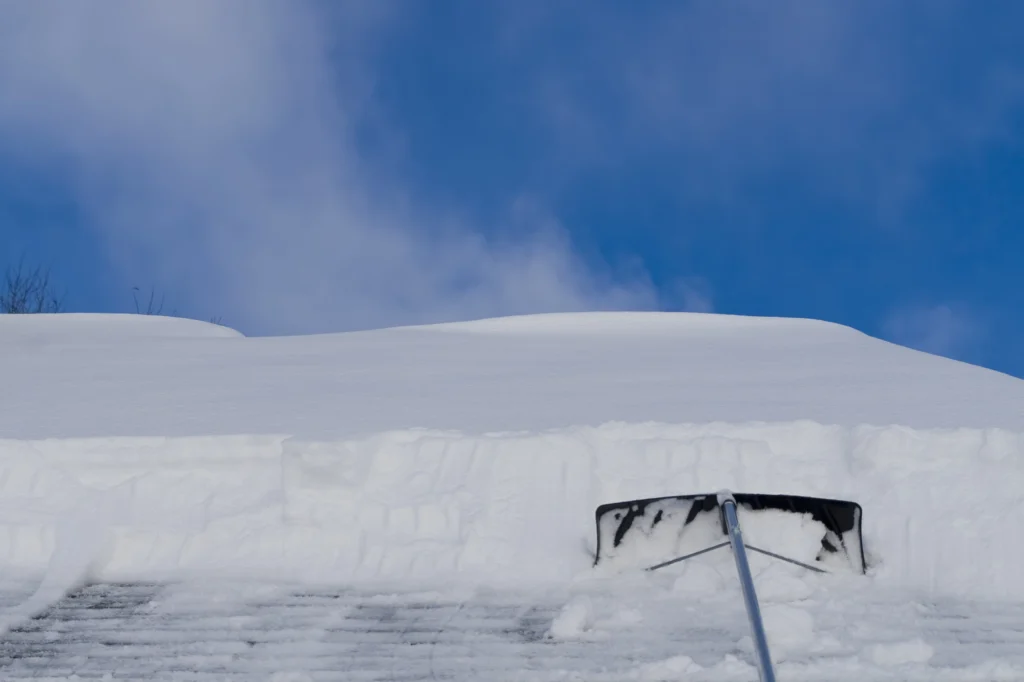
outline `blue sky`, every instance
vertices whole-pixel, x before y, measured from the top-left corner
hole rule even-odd
[[[0,243],[8,262],[22,256],[51,267],[73,311],[132,311],[132,287],[161,292],[167,312],[221,320],[249,334],[326,331],[538,311],[632,308],[811,317],[839,322],[893,341],[1024,376],[1024,197],[1024,6],[1016,2],[712,2],[322,3],[189,1],[157,5],[113,1],[84,9],[53,2],[0,4]]]

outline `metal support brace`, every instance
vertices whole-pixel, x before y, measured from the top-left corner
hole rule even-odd
[[[752,578],[738,518],[736,502],[731,492],[726,490],[718,493],[717,497],[725,529],[728,534],[738,573],[757,657],[760,682],[775,682],[775,677],[759,605]]]
[[[687,560],[724,547],[729,546],[730,542],[724,542],[680,557],[678,557],[649,567],[644,570],[652,571]]]

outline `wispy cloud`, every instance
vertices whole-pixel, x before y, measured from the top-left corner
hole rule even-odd
[[[986,339],[987,326],[981,318],[965,306],[946,304],[901,307],[889,313],[883,323],[883,335],[893,342],[930,353],[963,360],[968,359]]]
[[[50,164],[71,178],[97,232],[128,283],[155,283],[176,293],[180,306],[201,315],[219,315],[250,332],[315,331],[537,311],[655,307],[657,296],[643,275],[624,277],[583,263],[556,220],[539,208],[524,213],[513,206],[507,219],[517,237],[496,244],[472,225],[417,207],[407,191],[359,148],[363,135],[387,138],[390,132],[374,114],[372,61],[377,38],[387,31],[391,6],[377,1],[318,5],[296,2],[207,1],[68,3],[39,1],[0,4],[0,145],[27,163]]]
[[[668,301],[666,307],[688,312],[707,313],[714,312],[714,296],[711,284],[706,278],[695,276],[689,276],[675,281],[669,286],[665,297]]]

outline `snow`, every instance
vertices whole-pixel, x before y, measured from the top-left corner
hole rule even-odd
[[[1012,541],[1024,523],[1024,468],[1020,439],[1001,431],[953,430],[912,431],[903,427],[838,427],[799,422],[790,424],[708,425],[610,424],[533,433],[479,434],[426,430],[389,432],[358,439],[324,442],[269,436],[0,441],[0,563],[23,570],[48,570],[63,575],[87,571],[102,579],[139,579],[213,573],[352,584],[382,581],[493,584],[562,582],[609,575],[591,567],[596,534],[593,511],[600,502],[721,489],[814,495],[857,500],[864,508],[863,524],[870,582],[948,594],[1024,597],[1018,572],[1022,549]],[[747,543],[812,562],[822,532],[814,521],[775,511],[740,513]],[[729,553],[723,550],[700,558],[700,565],[720,569],[724,581],[734,574]],[[65,549],[59,530],[72,522],[88,528],[71,533],[75,551]],[[709,545],[715,531],[712,514],[704,537],[693,529],[695,550]],[[751,566],[758,571],[777,565],[775,560],[752,553]],[[658,560],[690,547],[658,547]],[[644,563],[633,559],[617,567],[626,571]]]
[[[593,618],[593,607],[590,599],[585,595],[576,597],[567,603],[552,623],[548,635],[555,639],[571,639],[581,637],[594,626]]]
[[[125,436],[284,435],[327,441],[415,428],[470,432],[537,431],[612,422],[681,424],[812,421],[829,425],[900,425],[917,429],[964,427],[1024,431],[1024,382],[995,372],[896,346],[838,325],[811,321],[679,313],[589,313],[574,315],[546,315],[455,324],[300,337],[242,338],[218,326],[193,321],[131,316],[0,316],[0,365],[7,388],[0,412],[0,438],[33,439]]]
[[[719,491],[785,493],[855,500],[862,505],[868,576],[838,570],[823,576],[755,553],[749,556],[776,655],[796,679],[830,676],[841,657],[851,657],[866,676],[897,669],[908,679],[1012,678],[1022,667],[992,658],[948,675],[934,641],[900,629],[851,651],[831,604],[855,615],[858,594],[886,595],[894,606],[919,599],[1024,604],[1019,533],[1024,519],[1024,381],[889,344],[837,325],[811,321],[686,314],[605,313],[538,316],[305,337],[249,338],[220,326],[193,321],[139,316],[0,316],[0,368],[6,381],[0,404],[0,578],[33,575],[34,593],[0,614],[0,629],[7,629],[87,581],[197,581],[237,579],[390,591],[521,590],[536,597],[567,588],[583,590],[554,609],[545,630],[549,640],[575,646],[667,622],[651,615],[657,602],[699,603],[711,611],[741,604],[728,548],[647,575],[639,567],[712,544],[718,529],[694,524],[684,537],[653,537],[622,549],[612,564],[593,567],[595,507],[609,501]],[[740,511],[747,543],[812,562],[822,533],[818,523],[788,513]],[[686,651],[634,667],[630,679],[749,679],[748,651],[738,639],[712,662]],[[279,679],[306,679],[302,667],[276,670]]]
[[[804,651],[814,645],[816,634],[813,616],[804,608],[783,603],[772,603],[765,606],[762,613],[770,648],[775,661],[783,661],[795,653]]]
[[[175,584],[92,585],[75,592],[54,608],[4,638],[0,654],[0,674],[6,682],[46,679],[99,679],[108,672],[116,679],[210,682],[229,680],[271,680],[276,675],[317,680],[513,680],[518,682],[727,680],[754,681],[746,620],[735,584],[697,599],[628,586],[573,585],[547,591],[451,593],[417,592],[378,594],[326,587],[279,584],[272,586],[210,580]],[[779,680],[1019,681],[1024,673],[1024,656],[1020,650],[1021,624],[1006,607],[942,601],[927,607],[884,592],[845,593],[820,588],[772,623],[785,628],[813,622],[812,637],[769,630],[769,636],[781,639],[776,666]],[[555,621],[570,622],[567,613],[583,611],[588,610],[583,631],[560,640],[549,635]],[[914,643],[919,640],[935,651],[926,661]],[[900,657],[890,655],[910,643]]]
[[[6,352],[13,346],[20,346],[20,350],[32,352],[44,348],[107,345],[113,346],[165,339],[197,339],[242,338],[242,334],[227,327],[191,319],[123,314],[99,314],[66,313],[62,314],[6,315],[0,318],[1,344]]]
[[[934,654],[934,649],[918,637],[909,641],[886,644],[877,644],[872,646],[869,651],[872,661],[880,665],[892,666],[897,665],[904,665],[914,663],[926,663]]]

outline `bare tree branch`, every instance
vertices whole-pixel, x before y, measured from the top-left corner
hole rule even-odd
[[[26,269],[23,257],[16,267],[7,267],[0,292],[0,313],[17,314],[59,313],[63,308],[63,297],[57,294],[50,280],[49,270],[38,266],[33,269]]]
[[[165,297],[162,294],[158,305],[155,301],[155,288],[151,288],[148,302],[145,310],[141,310],[136,293],[140,289],[137,287],[133,287],[133,300],[135,304],[135,309],[137,314],[148,315],[160,315],[163,309]]]

